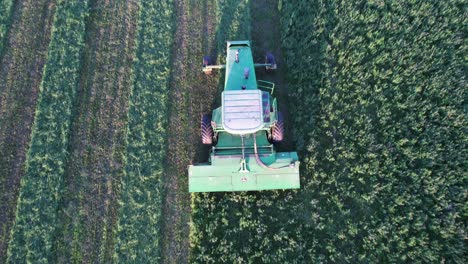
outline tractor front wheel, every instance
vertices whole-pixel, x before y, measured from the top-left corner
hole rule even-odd
[[[213,144],[213,139],[214,133],[213,128],[211,124],[211,119],[209,115],[207,114],[203,114],[201,120],[201,133],[202,143],[206,145],[210,145]]]
[[[281,112],[278,112],[277,115],[277,120],[271,131],[272,137],[273,142],[277,143],[282,141],[284,137],[284,123],[283,116]]]

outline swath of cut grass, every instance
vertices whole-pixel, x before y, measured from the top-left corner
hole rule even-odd
[[[118,1],[98,1],[90,2],[84,53],[77,96],[71,129],[70,144],[70,158],[67,164],[61,202],[59,206],[59,229],[55,248],[58,263],[97,263],[109,261],[114,253],[114,231],[117,219],[117,206],[118,188],[124,168],[122,159],[125,151],[125,144],[127,109],[128,98],[131,86],[130,73],[133,63],[134,33],[136,29],[137,3],[132,1],[116,0]]]
[[[136,56],[132,77],[133,86],[131,92],[129,105],[127,145],[124,174],[122,179],[121,192],[118,202],[120,207],[118,211],[119,216],[116,231],[115,260],[123,263],[136,262],[156,263],[160,261],[161,255],[160,243],[161,235],[162,187],[161,177],[165,152],[167,117],[168,85],[170,73],[169,67],[171,59],[173,36],[173,0],[159,1],[144,0],[140,2],[136,42]]]
[[[44,66],[47,56],[47,49],[49,45],[55,5],[53,0],[36,0],[34,1],[21,1],[21,4],[13,4],[7,33],[4,37],[5,45],[0,60],[0,158],[0,217],[0,262],[5,262],[7,257],[7,249],[10,232],[14,219],[21,178],[24,173],[24,164],[29,144],[35,109]],[[7,18],[0,15],[0,20]],[[7,11],[3,9],[0,13]]]
[[[22,263],[26,262],[43,263],[49,263],[54,261],[54,254],[53,247],[57,222],[58,195],[62,185],[65,162],[66,162],[71,112],[78,82],[80,63],[80,58],[83,48],[85,28],[85,18],[87,14],[87,1],[79,0],[75,1],[59,1],[55,16],[47,62],[44,73],[37,107],[30,148],[27,155],[25,174],[22,179],[15,221],[8,249],[7,263]]]

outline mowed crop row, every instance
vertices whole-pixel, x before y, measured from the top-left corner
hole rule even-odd
[[[210,110],[217,91],[217,79],[204,76],[199,65],[201,58],[213,50],[215,19],[215,0],[202,1],[178,0],[174,2],[177,26],[175,32],[170,86],[169,121],[167,131],[167,152],[164,175],[164,211],[162,254],[164,263],[187,263],[190,251],[188,238],[190,215],[190,195],[188,189],[187,165],[204,155],[200,147],[200,116]]]
[[[127,125],[127,107],[131,84],[130,75],[132,66],[137,15],[137,2],[123,0],[90,1],[90,13],[87,20],[85,46],[78,90],[74,111],[69,144],[70,156],[65,175],[65,180],[59,207],[59,227],[56,250],[57,262],[65,263],[70,261],[90,263],[103,262],[112,258],[114,251],[114,234],[113,230],[116,225],[118,188],[124,169],[125,140]]]
[[[54,0],[29,1],[15,1],[14,10],[9,11],[14,14],[9,23],[8,34],[4,36],[5,45],[1,54],[0,73],[0,185],[0,242],[0,262],[6,261],[6,252],[12,224],[14,220],[19,189],[20,180],[24,172],[24,163],[29,143],[31,131],[42,74],[47,55],[55,7]]]
[[[59,1],[57,6],[49,49],[47,63],[45,68],[40,91],[32,133],[31,145],[27,155],[25,174],[21,180],[21,188],[17,208],[16,217],[8,250],[8,263],[22,263],[27,262],[42,263],[53,262],[54,256],[53,245],[58,221],[57,216],[59,193],[62,186],[66,160],[72,107],[78,82],[81,55],[83,48],[85,28],[85,20],[87,13],[87,1]]]
[[[295,228],[301,230],[296,253],[301,262],[366,263],[387,262],[462,263],[466,252],[465,244],[466,188],[466,122],[464,106],[466,95],[465,57],[467,50],[463,35],[463,27],[467,22],[463,1],[379,1],[371,3],[327,0],[302,2],[281,1],[282,43],[287,61],[287,76],[291,86],[291,112],[296,141],[301,150],[303,188],[298,198],[303,204],[288,216],[299,223]],[[294,228],[281,231],[293,235]]]
[[[132,75],[132,87],[129,101],[127,145],[125,159],[125,168],[121,183],[117,226],[116,228],[115,261],[122,263],[158,263],[161,257],[161,218],[163,191],[162,175],[164,167],[167,119],[168,89],[174,25],[173,20],[173,0],[162,1],[142,0],[139,4],[139,14],[136,39],[136,53]]]

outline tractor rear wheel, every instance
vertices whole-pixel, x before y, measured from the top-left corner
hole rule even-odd
[[[284,123],[283,116],[281,112],[278,112],[277,119],[276,123],[275,124],[272,129],[272,138],[273,142],[277,143],[282,141],[284,137]]]
[[[201,120],[201,135],[202,143],[206,145],[210,145],[213,144],[213,139],[214,133],[213,128],[211,124],[211,119],[209,115],[207,114],[203,114]]]

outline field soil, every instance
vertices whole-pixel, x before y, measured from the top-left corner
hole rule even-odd
[[[187,164],[207,159],[207,154],[201,144],[200,136],[200,118],[202,114],[211,112],[215,96],[217,92],[217,79],[212,76],[205,76],[201,70],[201,63],[203,55],[209,53],[213,48],[215,21],[214,15],[215,1],[201,1],[175,0],[177,22],[173,55],[172,76],[170,86],[169,126],[167,131],[168,137],[166,168],[164,178],[164,186],[165,198],[163,215],[164,221],[162,257],[165,263],[184,263],[188,261],[189,248],[190,196],[188,189]]]
[[[87,19],[86,42],[80,81],[71,130],[70,153],[59,212],[60,225],[56,246],[57,262],[64,263],[70,260],[77,262],[105,262],[112,259],[120,178],[123,172],[128,103],[138,7],[133,0],[90,1],[90,15]],[[163,263],[184,263],[188,261],[190,248],[189,232],[191,196],[188,192],[187,164],[207,161],[208,157],[208,147],[202,145],[200,138],[200,118],[203,113],[210,113],[218,105],[225,74],[217,72],[210,76],[204,75],[201,70],[201,60],[204,55],[210,55],[213,60],[223,60],[225,54],[217,54],[223,48],[228,35],[237,35],[231,21],[230,11],[237,9],[238,3],[219,3],[214,0],[197,1],[187,0],[175,0],[176,25],[172,58],[167,139],[167,154],[165,165],[162,239],[161,239]],[[30,128],[34,117],[35,103],[46,57],[55,2],[50,0],[32,1],[23,0],[16,3],[12,18],[12,25],[2,61],[0,76],[7,81],[0,83],[0,151],[7,154],[0,157],[2,201],[0,216],[1,223],[0,258],[5,259],[9,230],[14,214],[21,171],[30,137]],[[279,21],[276,1],[250,1],[250,12],[239,16],[250,15],[252,42],[255,62],[263,62],[265,53],[270,51],[275,55],[278,66],[278,71],[267,73],[263,68],[257,69],[257,78],[275,82],[279,107],[286,119],[286,137],[279,149],[291,149],[292,142],[289,136],[287,100],[287,88],[283,79],[283,59],[280,48]]]
[[[51,28],[55,7],[55,0],[18,0],[14,7],[10,30],[0,63],[0,173],[0,263],[6,259],[7,245],[15,212],[21,176],[23,175],[23,167],[30,138],[31,128],[34,117],[36,102],[45,62],[47,58],[47,50],[50,39]]]

